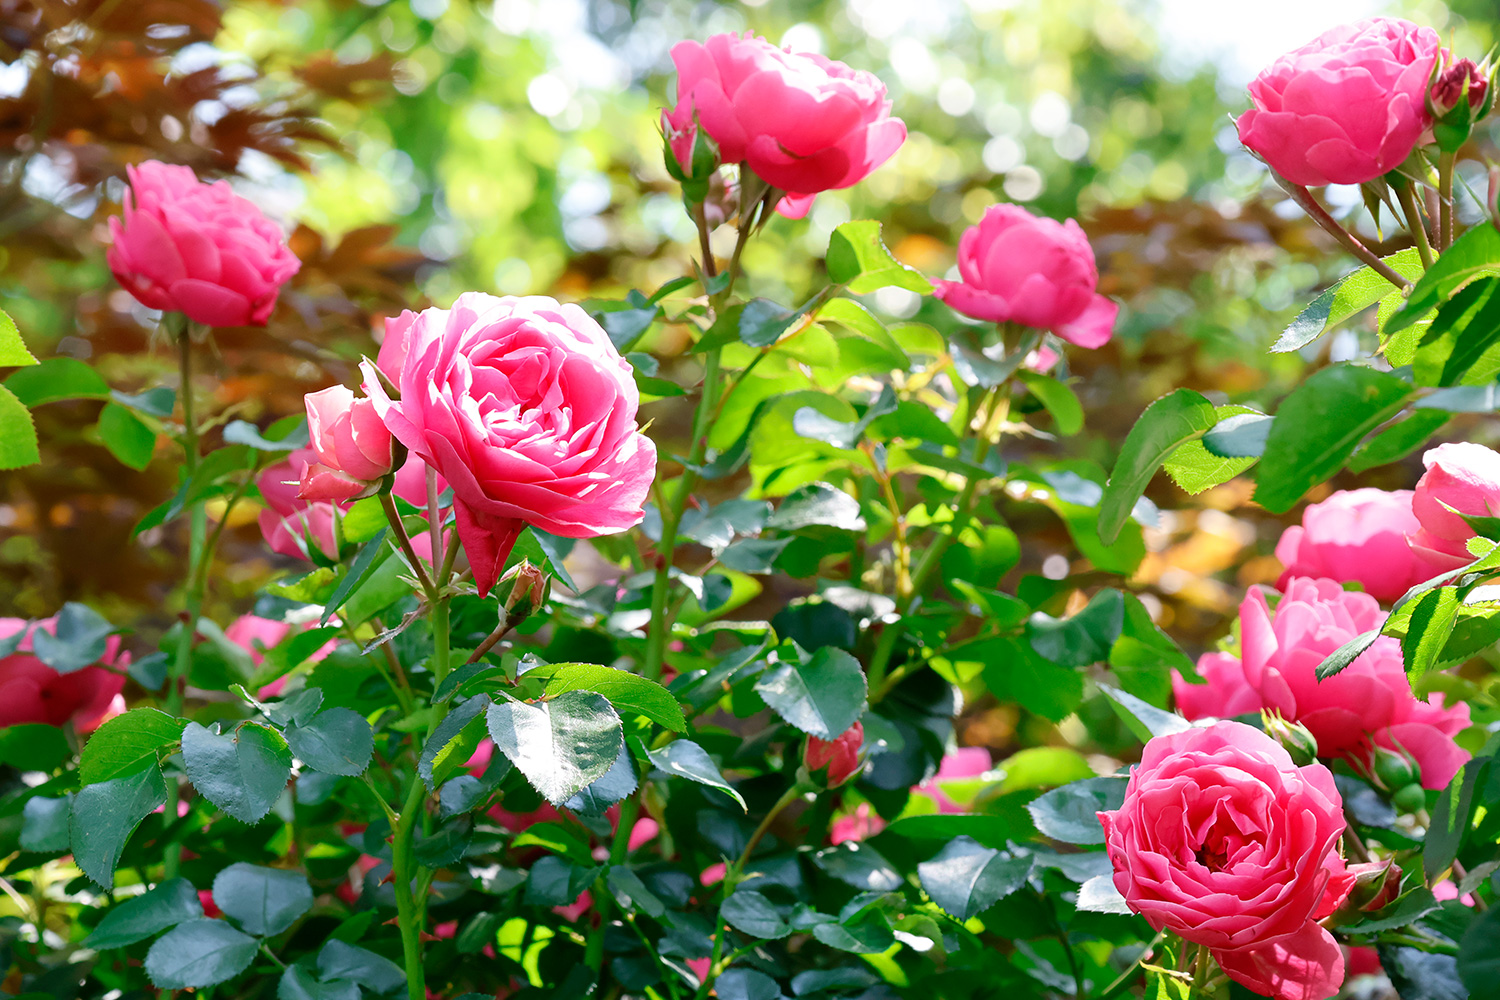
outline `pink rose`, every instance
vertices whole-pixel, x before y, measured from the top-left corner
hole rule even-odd
[[[82,733],[97,727],[111,711],[123,688],[124,676],[104,668],[115,666],[122,668],[129,663],[129,654],[120,652],[119,636],[109,636],[100,664],[65,673],[59,673],[32,654],[32,636],[37,628],[56,635],[56,618],[48,618],[32,623],[16,618],[0,618],[0,640],[13,638],[18,633],[24,633],[15,651],[0,659],[0,727],[39,723],[58,727],[70,722]]]
[[[781,213],[796,218],[805,214],[817,192],[853,186],[889,159],[904,142],[907,130],[902,120],[891,117],[885,86],[875,76],[814,53],[791,53],[749,33],[715,35],[703,43],[683,41],[672,48],[672,57],[678,71],[677,106],[664,112],[664,125],[679,163],[689,164],[694,119],[718,145],[722,161],[743,164],[770,185],[786,193]]]
[[[961,236],[958,249],[959,281],[935,280],[935,295],[955,310],[976,319],[999,323],[1008,322],[1051,332],[1079,347],[1098,348],[1110,339],[1119,306],[1096,292],[1098,277],[1094,253],[1077,221],[1036,217],[1020,206],[1004,204],[988,207],[978,225],[968,228]]]
[[[954,787],[962,782],[979,778],[993,767],[990,751],[983,747],[965,747],[943,757],[936,775],[912,788],[913,794],[924,796],[935,802],[940,813],[949,814],[964,813],[970,811],[951,797],[949,792],[958,790]],[[961,795],[965,800],[970,799],[973,795]]]
[[[1247,682],[1242,662],[1232,655],[1220,652],[1210,652],[1201,656],[1197,664],[1198,671],[1207,683],[1194,684],[1174,674],[1172,680],[1174,699],[1178,711],[1189,720],[1204,718],[1228,718],[1261,711],[1262,705],[1259,693]]]
[[[193,321],[214,327],[265,325],[274,307],[281,286],[297,272],[301,263],[288,247],[281,231],[254,204],[234,193],[228,182],[200,183],[191,168],[152,161],[127,168],[131,189],[125,196],[123,216],[108,219],[113,241],[106,258],[118,282],[147,308],[182,312]]]
[[[366,398],[356,398],[348,386],[336,385],[305,396],[310,439],[319,460],[304,469],[298,494],[300,499],[315,501],[347,501],[374,494],[393,466],[392,436],[375,412],[373,402]]]
[[[1470,724],[1468,705],[1462,702],[1446,708],[1440,693],[1419,701],[1413,693],[1404,667],[1399,640],[1383,636],[1342,672],[1319,682],[1315,669],[1333,651],[1362,632],[1378,627],[1384,616],[1376,600],[1368,594],[1344,591],[1334,580],[1296,579],[1289,581],[1273,615],[1263,592],[1253,590],[1239,608],[1244,677],[1260,696],[1264,707],[1306,727],[1315,736],[1320,757],[1341,757],[1367,772],[1372,765],[1375,746],[1404,751],[1419,763],[1423,787],[1441,790],[1469,757],[1452,739]]]
[[[578,306],[543,297],[500,297],[466,292],[449,311],[435,308],[389,321],[378,367],[399,388],[400,399],[389,397],[369,360],[363,363],[365,393],[392,434],[443,477],[453,490],[458,532],[481,594],[487,594],[498,578],[515,539],[526,524],[563,537],[591,537],[622,531],[640,522],[657,461],[654,444],[639,431],[636,419],[638,393],[630,365],[621,358],[603,329]]]
[[[1351,491],[1340,491],[1305,509],[1300,526],[1287,527],[1276,547],[1276,556],[1286,568],[1278,581],[1278,588],[1294,577],[1312,577],[1359,583],[1365,591],[1384,603],[1394,602],[1413,586],[1439,574],[1445,567],[1433,564],[1409,546],[1405,537],[1421,528],[1413,509],[1413,492],[1364,488]]]
[[[1345,826],[1341,799],[1329,770],[1320,763],[1298,768],[1280,745],[1252,726],[1227,721],[1150,740],[1131,774],[1120,810],[1099,813],[1116,886],[1131,907],[1157,929],[1169,929],[1189,941],[1207,946],[1228,976],[1256,993],[1288,1000],[1323,1000],[1335,994],[1345,978],[1343,957],[1332,935],[1316,922],[1337,908],[1354,884],[1337,847]]]
[[[1254,106],[1238,119],[1239,140],[1284,178],[1297,185],[1356,184],[1372,180],[1403,164],[1431,122],[1426,105],[1427,86],[1441,46],[1437,31],[1401,19],[1375,18],[1333,28],[1309,43],[1280,57],[1249,85]]]
[[[1415,552],[1445,572],[1473,561],[1465,543],[1477,534],[1462,517],[1493,517],[1500,513],[1500,454],[1482,445],[1464,442],[1441,444],[1422,455],[1426,471],[1417,484],[1411,507],[1421,528],[1408,536],[1410,544]]]
[[[827,782],[830,788],[842,784],[861,770],[860,749],[863,743],[863,725],[857,721],[852,727],[830,742],[813,736],[808,737],[804,753],[804,762],[810,771],[827,770]]]
[[[238,618],[224,630],[225,637],[246,650],[250,655],[253,664],[258,666],[264,661],[265,653],[285,640],[295,627],[289,623],[246,614]],[[281,677],[260,688],[256,697],[264,698],[280,696],[287,678]],[[307,663],[317,663],[332,653],[338,644],[335,640],[331,640],[307,657]],[[336,617],[331,624],[339,623]]]
[[[306,500],[299,497],[300,483],[308,467],[316,462],[317,454],[311,447],[292,451],[287,461],[266,468],[257,478],[256,483],[266,504],[259,514],[258,521],[264,538],[274,552],[296,558],[310,559],[310,553],[316,551],[332,561],[339,557],[337,523],[339,510],[332,502]]]

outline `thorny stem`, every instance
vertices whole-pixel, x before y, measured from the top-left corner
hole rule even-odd
[[[443,540],[442,523],[439,516],[439,509],[436,471],[430,467],[426,470],[427,509],[432,552],[432,565],[437,566],[445,564]],[[439,586],[446,580],[445,575],[439,574]]]
[[[422,590],[431,600],[434,594],[434,587],[423,566],[422,562],[417,556],[411,541],[405,529],[391,493],[384,491],[380,495],[380,502],[390,524],[398,547],[412,568]]]
[[[1349,252],[1396,287],[1403,290],[1411,287],[1411,283],[1382,260],[1361,241],[1336,221],[1323,207],[1305,186],[1296,185],[1272,173],[1278,182],[1289,195],[1317,224],[1331,235]]]
[[[1197,1000],[1207,995],[1207,988],[1209,981],[1209,971],[1212,966],[1212,960],[1206,946],[1199,944],[1193,966],[1193,979],[1187,1000]]]
[[[1425,268],[1431,268],[1434,261],[1433,251],[1429,241],[1428,232],[1416,199],[1414,187],[1410,182],[1404,181],[1394,185],[1405,216],[1408,229],[1414,238],[1419,255]]]
[[[1455,154],[1451,152],[1442,152],[1439,157],[1438,184],[1439,220],[1436,248],[1440,254],[1453,244],[1454,205],[1453,200],[1453,182],[1455,163]]]
[[[600,873],[596,881],[593,894],[598,912],[598,924],[592,929],[587,940],[585,962],[588,967],[596,973],[602,970],[604,938],[609,922],[609,911],[612,899],[606,880],[609,869],[623,863],[628,852],[628,843],[640,809],[639,793],[627,797],[621,806],[607,864]],[[626,921],[632,923],[629,914],[624,914]]]

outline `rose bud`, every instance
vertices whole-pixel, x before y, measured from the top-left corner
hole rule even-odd
[[[857,722],[831,742],[811,735],[808,738],[804,754],[804,761],[809,771],[816,772],[826,767],[828,787],[834,787],[843,784],[862,770],[862,763],[859,753],[863,740],[863,728],[861,723]]]
[[[1298,766],[1305,766],[1314,762],[1318,755],[1318,745],[1316,739],[1308,728],[1300,723],[1288,721],[1278,712],[1261,711],[1264,731],[1284,747]]]
[[[1372,770],[1375,778],[1382,788],[1389,790],[1399,789],[1420,780],[1420,768],[1416,761],[1406,753],[1377,746],[1375,750]]]
[[[664,161],[669,174],[683,184],[685,199],[691,203],[704,202],[709,194],[709,182],[721,166],[718,146],[705,130],[698,127],[691,104],[684,102],[674,109],[663,109],[661,123],[664,140]]]
[[[375,494],[393,466],[393,437],[376,412],[371,399],[355,397],[349,387],[338,385],[305,396],[311,446],[317,454],[318,462],[310,464],[303,472],[298,497],[305,500],[341,502]]]
[[[1400,892],[1403,873],[1391,860],[1377,861],[1349,865],[1347,870],[1355,876],[1355,883],[1346,905],[1358,911],[1371,912],[1381,909],[1396,899]]]
[[[1419,784],[1414,782],[1399,789],[1392,797],[1392,804],[1403,813],[1416,813],[1426,808],[1426,790]]]
[[[1489,113],[1493,100],[1490,84],[1484,69],[1468,59],[1462,59],[1445,68],[1434,67],[1434,78],[1426,98],[1427,110],[1434,120],[1433,136],[1440,148],[1447,152],[1456,152],[1469,137],[1473,125]]]
[[[505,575],[512,581],[511,591],[503,603],[504,620],[518,624],[544,605],[550,593],[550,576],[542,569],[524,559]]]

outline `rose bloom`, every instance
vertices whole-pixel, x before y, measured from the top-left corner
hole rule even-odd
[[[347,386],[337,385],[304,396],[311,444],[318,460],[308,465],[302,473],[298,498],[311,501],[346,501],[375,494],[383,478],[390,473],[393,462],[392,436],[376,414],[372,400],[356,397]]]
[[[56,726],[72,723],[79,732],[90,732],[106,718],[123,710],[122,690],[125,677],[104,668],[110,666],[122,668],[129,664],[129,654],[120,652],[119,636],[108,636],[105,652],[98,664],[62,674],[32,655],[32,636],[37,628],[56,635],[56,618],[48,618],[32,623],[16,618],[0,618],[0,640],[13,639],[19,632],[23,634],[14,652],[0,659],[0,727],[37,723]]]
[[[1430,789],[1442,789],[1469,757],[1452,739],[1470,724],[1468,704],[1461,702],[1447,708],[1440,693],[1420,701],[1413,693],[1405,671],[1398,639],[1383,636],[1340,673],[1319,682],[1315,670],[1329,654],[1362,632],[1376,628],[1384,617],[1376,600],[1368,594],[1344,591],[1334,580],[1298,579],[1290,580],[1274,614],[1261,590],[1252,590],[1240,607],[1242,670],[1236,673],[1226,656],[1208,675],[1207,692],[1174,683],[1179,708],[1188,719],[1236,714],[1265,708],[1306,727],[1317,741],[1319,757],[1339,757],[1368,772],[1377,746],[1410,754],[1420,768],[1422,785]]]
[[[1247,682],[1242,661],[1233,655],[1216,651],[1204,654],[1198,659],[1197,670],[1207,683],[1194,684],[1174,673],[1172,680],[1174,700],[1178,710],[1186,719],[1193,720],[1207,717],[1226,718],[1259,712],[1263,706],[1259,692]]]
[[[1294,577],[1312,577],[1359,583],[1364,590],[1383,603],[1392,603],[1412,587],[1439,574],[1445,567],[1433,563],[1407,544],[1406,536],[1421,528],[1413,509],[1413,491],[1392,491],[1364,488],[1338,492],[1304,510],[1301,524],[1286,528],[1276,547],[1276,556],[1286,568],[1278,582],[1278,588]]]
[[[1441,444],[1422,455],[1426,471],[1417,484],[1411,506],[1420,528],[1409,535],[1410,548],[1443,571],[1455,569],[1474,560],[1465,543],[1477,534],[1464,519],[1464,515],[1472,517],[1492,517],[1500,515],[1500,454],[1484,446],[1467,442]]]
[[[444,478],[453,491],[458,532],[482,596],[493,586],[520,531],[527,525],[564,537],[591,537],[623,531],[639,523],[656,464],[656,448],[637,426],[638,392],[630,365],[620,356],[602,328],[578,306],[539,296],[522,298],[465,293],[447,310],[435,308],[389,320],[377,367],[399,389],[399,399],[388,395],[369,360],[363,363],[365,393],[392,434]]]
[[[267,468],[255,479],[266,505],[257,518],[263,537],[273,551],[293,558],[310,559],[314,550],[331,561],[339,557],[338,520],[350,503],[305,499],[299,496],[302,481],[308,476],[307,470],[318,463],[318,453],[310,447],[292,451],[286,461]],[[418,507],[426,508],[426,464],[413,455],[396,473],[392,494]],[[418,556],[431,562],[431,538],[425,531],[411,537]],[[437,487],[440,493],[448,487],[440,476]]]
[[[1098,275],[1094,253],[1078,223],[1034,216],[1019,205],[990,205],[978,224],[963,231],[958,248],[959,281],[935,280],[935,295],[956,311],[976,319],[999,323],[1007,322],[1051,332],[1077,346],[1097,349],[1110,339],[1119,308],[1111,299],[1097,293]]]
[[[287,246],[282,231],[249,201],[235,193],[227,182],[202,183],[190,168],[151,161],[126,168],[131,186],[124,199],[123,216],[108,219],[112,242],[106,260],[119,283],[147,308],[181,312],[193,321],[213,327],[264,325],[273,311],[281,286],[299,270],[300,262]]]
[[[1345,826],[1341,799],[1329,770],[1320,763],[1298,768],[1281,745],[1251,726],[1227,721],[1150,740],[1131,774],[1121,809],[1100,814],[1115,885],[1130,906],[1155,928],[1169,930],[1194,943],[1206,945],[1229,978],[1259,994],[1289,1000],[1324,1000],[1337,992],[1344,979],[1344,958],[1332,935],[1317,922],[1337,908],[1355,883],[1337,848]]]
[[[312,622],[300,627],[287,622],[263,618],[249,613],[240,617],[224,630],[225,637],[248,652],[254,665],[259,666],[264,660],[266,651],[275,647],[288,637],[295,628],[301,630],[312,626]],[[261,687],[256,694],[260,698],[278,697],[285,687],[287,678],[283,676]],[[336,640],[331,640],[307,657],[306,663],[318,663],[332,653],[337,646]],[[333,618],[331,624],[337,624],[339,619]]]
[[[1428,85],[1441,46],[1437,32],[1402,19],[1381,17],[1332,28],[1309,43],[1280,57],[1249,85],[1254,107],[1241,116],[1237,125],[1241,142],[1284,178],[1297,185],[1357,184],[1374,179],[1403,164],[1432,122],[1425,103]]]
[[[907,132],[903,121],[893,117],[885,86],[876,76],[815,53],[792,53],[748,33],[715,35],[703,43],[683,40],[671,49],[678,75],[676,107],[663,111],[663,126],[680,161],[691,158],[693,119],[718,145],[722,162],[742,163],[770,185],[787,193],[779,207],[782,214],[797,218],[805,214],[817,192],[853,186],[889,159],[904,142]]]

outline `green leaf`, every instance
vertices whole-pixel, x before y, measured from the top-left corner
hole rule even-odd
[[[227,814],[246,823],[255,823],[265,816],[289,780],[292,757],[285,741],[274,729],[255,723],[242,723],[230,735],[219,735],[194,722],[189,722],[182,734],[182,753],[188,777],[198,791]]]
[[[113,401],[106,404],[101,411],[97,427],[101,439],[110,452],[124,465],[135,470],[144,470],[153,457],[157,435],[155,431],[130,409]]]
[[[1417,400],[1413,405],[1414,411],[1438,410],[1450,413],[1489,413],[1500,409],[1500,383],[1490,383],[1483,385],[1466,385],[1440,389]]]
[[[1348,464],[1349,472],[1357,474],[1372,468],[1400,460],[1421,446],[1450,419],[1448,412],[1431,409],[1417,409],[1399,421],[1391,423],[1364,443],[1355,451]]]
[[[1068,385],[1051,377],[1030,371],[1021,371],[1018,377],[1053,416],[1060,434],[1071,437],[1083,428],[1084,416],[1082,405],[1073,391]]]
[[[658,683],[647,678],[621,670],[594,664],[573,663],[559,665],[547,683],[545,694],[549,698],[568,691],[594,691],[606,697],[618,710],[637,713],[671,731],[682,732],[686,730],[686,721],[677,700]]]
[[[1179,488],[1190,494],[1196,494],[1229,481],[1246,471],[1256,463],[1256,457],[1224,458],[1209,451],[1202,439],[1186,442],[1173,451],[1164,463],[1164,468]],[[1215,407],[1219,427],[1230,417],[1254,414],[1258,412],[1249,407],[1233,405]]]
[[[147,415],[163,419],[171,417],[176,403],[176,391],[170,387],[158,386],[137,394],[130,394],[115,390],[110,392],[111,399],[115,402]]]
[[[1258,458],[1263,455],[1274,418],[1263,414],[1251,412],[1220,418],[1219,422],[1202,437],[1202,445],[1213,456],[1227,459]]]
[[[791,929],[774,905],[761,893],[750,890],[738,889],[725,899],[720,910],[722,918],[737,930],[756,938],[774,940],[785,937],[791,933]]]
[[[369,722],[357,712],[346,707],[333,707],[317,714],[306,725],[288,725],[284,731],[285,739],[293,754],[313,769],[324,773],[353,777],[362,774],[369,765],[373,753],[374,735]]]
[[[742,967],[727,968],[714,982],[714,991],[719,1000],[782,1000],[781,989],[772,977],[756,970]]]
[[[889,861],[869,844],[855,841],[845,841],[839,845],[815,852],[812,856],[813,863],[828,875],[858,889],[875,892],[889,892],[897,890],[904,881]]]
[[[385,538],[388,528],[381,528],[360,550],[325,605],[319,624],[325,626],[330,618],[339,610],[356,587],[370,576],[376,560],[385,550]]]
[[[1443,649],[1454,628],[1462,602],[1459,590],[1453,587],[1440,587],[1426,592],[1410,604],[1407,631],[1402,640],[1402,649],[1407,673],[1414,682],[1433,666],[1439,663]]]
[[[785,497],[766,522],[766,528],[798,533],[811,528],[827,528],[841,531],[860,532],[866,530],[867,525],[862,515],[858,499],[822,481],[802,485]]]
[[[1104,661],[1120,633],[1124,623],[1124,600],[1120,592],[1112,589],[1104,589],[1095,594],[1086,607],[1067,619],[1058,619],[1039,611],[1031,615],[1026,625],[1027,639],[1036,653],[1054,663],[1068,667],[1081,667]]]
[[[72,756],[73,751],[63,731],[59,728],[41,723],[25,723],[0,729],[0,763],[7,764],[21,771],[51,771],[61,766],[63,762]],[[22,632],[12,637],[17,638]]]
[[[559,906],[572,904],[583,891],[595,881],[597,869],[574,864],[554,855],[546,855],[536,861],[528,871],[523,900],[529,906]]]
[[[1162,710],[1128,693],[1101,683],[1098,689],[1110,699],[1111,707],[1137,738],[1144,742],[1154,737],[1173,734],[1192,728],[1192,724],[1180,715]]]
[[[689,740],[677,739],[658,750],[649,750],[649,758],[654,766],[667,775],[681,777],[723,791],[732,798],[748,813],[748,808],[744,800],[736,789],[728,783],[706,751],[698,744]]]
[[[925,892],[942,909],[961,922],[971,919],[1024,885],[1034,863],[1031,857],[1010,857],[966,837],[959,837],[947,845],[932,859],[917,866],[918,877]]]
[[[918,842],[942,841],[947,843],[960,836],[970,838],[985,846],[1000,849],[1007,848],[1011,841],[1030,835],[1029,829],[1017,829],[1017,824],[1003,816],[980,814],[919,814],[900,817],[887,828],[888,835]]]
[[[1419,887],[1406,893],[1395,902],[1355,922],[1340,926],[1340,930],[1343,934],[1365,936],[1410,925],[1422,917],[1437,911],[1441,907],[1429,889]]]
[[[1133,912],[1114,884],[1111,875],[1097,875],[1091,877],[1081,885],[1078,893],[1076,907],[1079,911],[1121,914],[1128,914]]]
[[[1500,336],[1500,279],[1486,277],[1467,286],[1439,308],[1431,324],[1423,334],[1413,360],[1413,373],[1417,384],[1427,386],[1452,386],[1480,360]]]
[[[623,865],[614,865],[608,871],[606,881],[611,893],[620,904],[624,912],[640,911],[656,919],[662,918],[667,912],[667,908],[663,901],[652,892],[635,872]]]
[[[1298,350],[1337,325],[1395,291],[1391,283],[1367,266],[1350,273],[1326,290],[1294,319],[1271,349],[1275,354]],[[1400,274],[1415,281],[1424,270],[1416,248],[1409,248],[1382,259]]]
[[[12,367],[33,366],[39,363],[26,347],[12,318],[5,311],[0,311],[0,367]]]
[[[931,294],[934,286],[918,272],[896,260],[881,240],[881,224],[873,220],[857,220],[837,225],[831,237],[826,262],[829,278],[834,283],[844,285],[857,294],[865,294],[886,287],[894,286],[923,295]]]
[[[258,942],[221,920],[202,918],[181,923],[153,944],[147,955],[145,969],[152,983],[160,989],[200,989],[229,980],[249,967],[258,950]]]
[[[313,906],[313,893],[306,877],[300,872],[260,866],[240,862],[223,869],[215,878],[212,891],[214,903],[246,932],[261,937],[273,936],[286,930]]]
[[[39,796],[28,799],[23,809],[23,821],[19,838],[20,845],[24,850],[41,852],[68,851],[71,842],[70,831],[71,805],[72,792],[60,797],[54,798]]]
[[[244,445],[258,451],[273,453],[288,452],[308,445],[309,433],[305,420],[300,423],[294,422],[281,437],[267,437],[256,425],[243,420],[234,420],[227,424],[222,433],[223,440],[227,443]],[[273,434],[277,430],[275,425],[266,432]]]
[[[139,896],[127,900],[112,908],[85,940],[86,946],[99,950],[123,947],[144,939],[185,921],[202,918],[203,910],[196,888],[187,880],[179,877],[164,881]]]
[[[349,979],[378,994],[388,994],[406,985],[407,981],[404,971],[393,962],[375,953],[337,939],[330,939],[318,955],[317,966],[320,978],[326,981],[334,979]]]
[[[1475,792],[1494,765],[1494,757],[1483,757],[1465,762],[1446,787],[1440,792],[1434,807],[1422,850],[1423,870],[1429,882],[1434,880],[1451,866],[1462,846],[1470,827],[1476,805]]]
[[[961,659],[980,662],[985,684],[998,698],[1017,702],[1030,711],[1054,721],[1060,721],[1078,708],[1083,699],[1084,677],[1077,669],[1052,663],[1036,653],[1029,642],[1020,637],[1002,636],[962,647]]]
[[[1343,364],[1322,369],[1308,378],[1280,404],[1259,467],[1255,501],[1277,514],[1290,510],[1311,487],[1331,479],[1365,435],[1399,411],[1413,391],[1408,384],[1396,376],[1369,368]]]
[[[113,888],[115,867],[130,836],[145,817],[166,802],[166,787],[160,772],[155,766],[84,787],[75,796],[71,822],[71,840],[75,861],[84,874],[107,891]]]
[[[819,307],[815,316],[819,322],[832,322],[840,325],[879,347],[885,352],[892,367],[906,369],[910,368],[910,360],[907,354],[885,326],[857,301],[846,298],[833,298]]]
[[[605,774],[588,785],[565,803],[565,808],[573,812],[588,816],[601,816],[609,807],[622,800],[635,791],[639,783],[628,746],[623,745],[615,762]]]
[[[7,388],[0,386],[0,470],[10,470],[37,464],[40,460],[39,444],[33,420],[26,406]]]
[[[358,985],[348,979],[336,979],[326,982],[317,979],[313,973],[299,965],[291,965],[283,974],[278,984],[276,995],[277,1000],[360,1000],[361,994]]]
[[[1404,303],[1386,322],[1384,332],[1388,336],[1410,326],[1451,297],[1464,285],[1475,278],[1500,271],[1500,234],[1493,225],[1476,225],[1457,239],[1416,283]]]
[[[737,330],[738,338],[745,345],[756,348],[771,347],[803,314],[767,299],[757,298],[746,303],[739,314]]]
[[[788,723],[804,732],[830,741],[849,729],[863,714],[867,705],[867,688],[865,675],[858,661],[846,651],[826,645],[815,652],[807,664],[784,663],[760,676],[753,686],[769,706]]]
[[[813,926],[813,937],[827,946],[854,954],[873,955],[888,951],[896,942],[888,919],[881,910],[872,907],[863,910],[846,921],[821,923]]]
[[[1475,919],[1461,938],[1457,966],[1458,975],[1470,992],[1470,1000],[1493,1000],[1500,997],[1500,909],[1490,909]],[[1474,228],[1492,229],[1490,225],[1481,225]]]
[[[1380,629],[1376,628],[1362,633],[1347,641],[1326,657],[1316,670],[1317,680],[1323,680],[1343,670],[1370,647],[1381,634]]]
[[[1200,394],[1188,389],[1179,389],[1150,403],[1127,435],[1099,505],[1098,536],[1106,545],[1114,542],[1156,471],[1171,454],[1184,443],[1199,438],[1217,422],[1218,417],[1212,404]]]
[[[537,704],[509,700],[489,705],[486,725],[497,747],[553,806],[560,807],[611,768],[618,757],[623,739],[622,723],[614,708],[602,695],[591,691],[570,690]]]
[[[109,386],[96,371],[82,361],[69,357],[54,357],[13,373],[3,384],[29,409],[48,403],[72,399],[109,399]]]
[[[159,751],[179,742],[186,721],[176,719],[154,708],[136,708],[105,722],[89,738],[80,755],[79,768],[80,783],[86,786],[124,776],[157,766]]]
[[[31,633],[34,656],[62,675],[96,664],[106,654],[108,637],[117,630],[113,625],[88,606],[68,601],[58,613],[53,630],[34,628]]]
[[[1121,775],[1086,779],[1062,786],[1045,793],[1028,804],[1027,808],[1038,831],[1054,840],[1074,844],[1103,844],[1106,837],[1096,814],[1101,811],[1118,810],[1123,802],[1127,778]]]
[[[430,791],[434,791],[456,773],[461,771],[478,746],[485,733],[485,723],[481,717],[491,701],[487,695],[478,695],[455,707],[439,724],[425,745],[419,760],[418,771]]]

